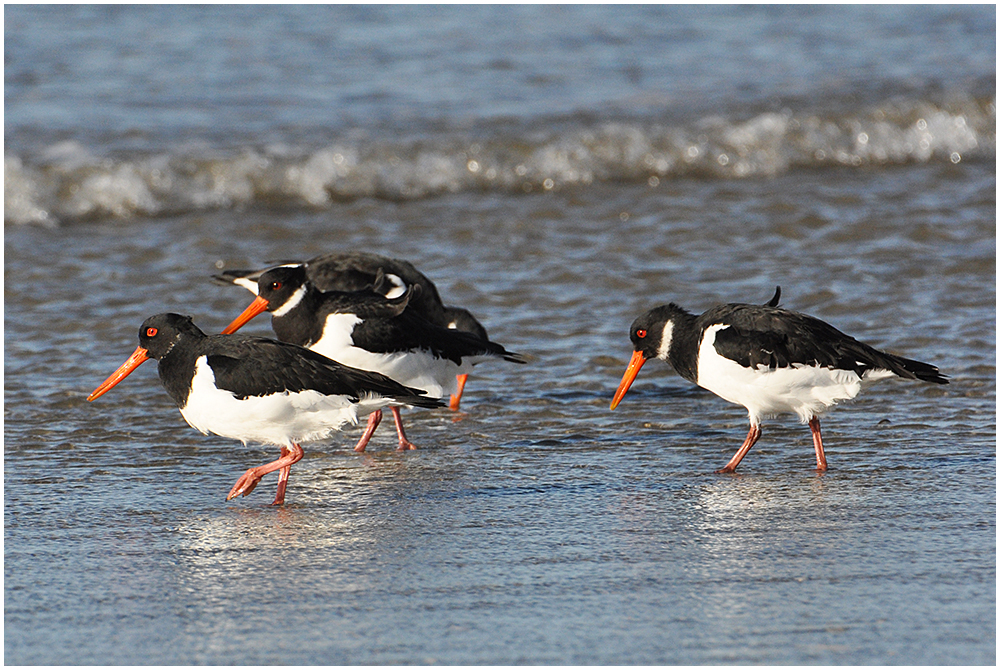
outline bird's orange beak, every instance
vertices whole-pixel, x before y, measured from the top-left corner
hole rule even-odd
[[[142,347],[139,346],[122,366],[121,366],[87,397],[88,401],[92,401],[104,394],[120,382],[144,362],[149,359],[148,351]]]
[[[222,331],[222,334],[229,334],[233,333],[255,317],[268,309],[269,301],[259,296],[247,307],[247,308]]]
[[[637,350],[633,354],[618,388],[611,403],[610,408],[612,411],[616,408],[626,393],[636,377],[639,371],[646,361],[644,354]]]

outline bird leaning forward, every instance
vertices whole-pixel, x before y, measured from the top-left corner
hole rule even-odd
[[[672,303],[652,309],[635,319],[629,333],[635,350],[611,403],[612,410],[618,406],[646,361],[655,358],[669,362],[679,375],[728,401],[746,407],[751,424],[746,439],[731,460],[718,473],[732,473],[761,436],[761,421],[764,416],[793,412],[811,428],[818,471],[827,469],[818,415],[842,400],[853,399],[867,384],[890,376],[947,385],[948,380],[935,366],[883,352],[858,341],[817,318],[778,307],[781,287],[766,305],[720,304],[697,316]]]
[[[139,345],[127,361],[87,397],[91,402],[109,391],[146,360],[158,360],[159,379],[187,422],[199,431],[241,440],[281,446],[281,457],[270,463],[250,469],[233,486],[226,499],[249,495],[265,474],[280,470],[274,505],[283,504],[291,466],[303,457],[302,442],[325,438],[346,423],[358,424],[358,417],[385,407],[412,406],[431,408],[443,406],[440,401],[376,373],[347,367],[303,347],[263,338],[240,335],[206,335],[186,316],[166,312],[146,319],[139,331]]]

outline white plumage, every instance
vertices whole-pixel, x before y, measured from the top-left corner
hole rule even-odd
[[[379,372],[407,386],[425,391],[428,397],[442,398],[457,391],[457,375],[470,373],[474,364],[489,356],[467,356],[462,359],[462,365],[457,365],[449,359],[435,356],[428,350],[413,350],[389,353],[370,352],[353,344],[351,333],[363,320],[352,314],[329,314],[326,319],[322,338],[308,347],[309,348],[342,364],[360,369]]]
[[[650,310],[633,321],[629,334],[635,350],[610,406],[612,410],[619,404],[645,362],[653,357],[669,362],[682,377],[747,410],[751,426],[743,445],[720,472],[733,472],[760,436],[763,417],[793,412],[810,427],[819,472],[827,469],[818,415],[841,401],[855,398],[868,383],[895,376],[946,385],[948,381],[935,366],[876,350],[815,318],[778,307],[780,287],[765,305],[732,304],[719,305],[697,316],[672,303]]]
[[[372,395],[362,398],[360,403],[351,403],[346,396],[322,394],[313,390],[285,392],[239,399],[232,392],[216,387],[214,374],[204,355],[197,359],[189,395],[186,404],[179,410],[188,424],[205,434],[212,433],[246,442],[251,441],[283,446],[326,438],[348,423],[357,425],[359,412],[364,415],[387,406],[391,402],[388,398]]]
[[[867,383],[894,376],[889,370],[869,370],[863,377],[852,371],[812,365],[794,364],[788,367],[768,368],[762,365],[755,368],[744,367],[732,360],[718,354],[714,346],[716,333],[730,326],[717,324],[706,329],[699,349],[697,384],[724,399],[747,408],[750,422],[756,426],[765,417],[794,412],[804,424],[839,402],[855,398]]]

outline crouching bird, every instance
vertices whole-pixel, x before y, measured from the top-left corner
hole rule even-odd
[[[766,305],[740,304],[721,304],[697,316],[672,303],[652,309],[635,319],[629,332],[635,350],[610,406],[615,410],[647,360],[657,358],[669,362],[680,376],[748,410],[750,427],[745,441],[729,462],[718,473],[733,473],[760,436],[762,417],[793,411],[811,429],[818,471],[827,469],[818,415],[841,400],[854,398],[867,383],[894,376],[947,385],[948,379],[933,365],[886,353],[858,341],[817,318],[778,307],[781,287]]]
[[[519,354],[508,351],[500,344],[430,322],[407,306],[422,292],[418,284],[410,285],[404,294],[389,299],[382,289],[386,276],[379,270],[374,285],[364,290],[348,292],[335,291],[321,292],[309,281],[307,270],[301,266],[282,266],[266,271],[258,277],[258,297],[221,332],[233,333],[265,310],[271,313],[272,327],[280,340],[303,346],[344,364],[384,374],[408,386],[423,390],[432,398],[456,393],[457,384],[480,361],[497,358],[516,363],[525,363],[526,359]],[[364,451],[382,416],[379,410],[370,415],[368,425],[354,450]],[[406,436],[398,407],[391,407],[396,426],[400,451],[415,448]]]
[[[316,290],[323,292],[348,292],[364,290],[375,283],[378,275],[384,273],[386,280],[379,292],[390,298],[400,297],[410,286],[419,286],[420,290],[409,303],[408,309],[416,312],[429,321],[443,327],[468,333],[484,341],[489,341],[487,330],[466,308],[444,305],[436,285],[408,261],[366,252],[330,252],[305,261],[295,261],[279,264],[285,267],[301,267]],[[255,270],[228,270],[212,277],[220,283],[238,285],[258,294],[258,278],[270,268]],[[468,377],[468,373],[460,373],[457,380],[457,390],[450,397],[450,408],[457,411]]]
[[[398,383],[380,374],[347,367],[303,347],[263,338],[238,335],[205,335],[188,316],[167,313],[149,317],[139,329],[139,345],[130,358],[87,398],[92,401],[109,391],[147,359],[158,360],[158,374],[168,394],[174,400],[186,422],[203,433],[281,446],[280,459],[248,470],[231,489],[226,500],[251,493],[264,475],[279,469],[279,478],[274,505],[283,504],[291,466],[303,457],[302,442],[325,438],[346,423],[358,424],[358,417],[385,407],[412,406],[432,408],[444,405],[437,399],[424,397],[424,392]]]

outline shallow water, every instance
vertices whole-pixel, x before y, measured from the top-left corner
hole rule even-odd
[[[991,664],[995,662],[995,275],[995,90],[982,94],[980,74],[994,76],[995,35],[985,70],[974,53],[984,15],[971,7],[908,18],[886,8],[858,37],[822,13],[808,19],[719,8],[714,21],[683,10],[668,27],[661,14],[566,8],[578,38],[546,43],[556,27],[526,8],[508,21],[469,14],[431,24],[460,36],[462,20],[489,27],[484,70],[462,71],[459,56],[400,58],[396,39],[430,54],[441,35],[406,18],[336,10],[342,29],[329,43],[385,45],[377,61],[391,82],[363,78],[374,66],[339,56],[356,94],[318,138],[320,100],[304,106],[303,128],[290,130],[275,99],[243,108],[207,84],[237,73],[221,59],[183,95],[168,96],[144,50],[106,77],[106,107],[146,133],[101,124],[97,103],[35,135],[27,113],[86,98],[65,68],[99,68],[103,32],[124,20],[130,44],[151,29],[141,12],[60,19],[67,44],[45,59],[13,40],[58,20],[45,8],[6,8],[8,71],[35,85],[33,95],[7,88],[5,212],[5,661],[12,664],[147,663]],[[245,468],[273,459],[277,450],[199,434],[185,424],[148,363],[95,404],[84,399],[134,349],[141,320],[162,310],[190,313],[205,331],[218,331],[248,303],[250,293],[210,282],[213,271],[359,248],[408,259],[435,281],[446,302],[469,308],[505,347],[531,356],[529,365],[482,364],[470,381],[461,411],[406,411],[414,452],[398,453],[390,425],[380,429],[366,455],[352,452],[360,427],[312,445],[293,470],[285,507],[270,508],[275,479],[269,475],[250,497],[226,503],[223,497]],[[808,429],[787,415],[765,422],[763,436],[734,476],[715,475],[746,435],[746,412],[689,384],[655,361],[646,366],[617,411],[607,409],[630,354],[627,326],[644,309],[672,300],[696,312],[723,301],[765,302],[780,283],[784,306],[812,314],[875,346],[941,366],[951,385],[885,381],[823,417],[830,471],[817,476]],[[951,160],[961,132],[920,147],[920,113],[881,137],[886,151],[898,138],[917,137],[907,158],[801,162],[802,138],[790,129],[750,151],[751,177],[708,168],[656,170],[656,158],[674,158],[670,143],[649,147],[649,137],[704,132],[718,167],[718,139],[771,112],[795,121],[830,117],[838,128],[873,118],[891,104],[968,119],[978,109],[987,122],[972,126],[977,149]],[[659,73],[648,46],[688,27],[694,36],[667,62],[702,64],[687,86],[718,106],[725,130],[706,132],[707,106],[651,103],[646,111],[617,112],[611,85],[580,88],[574,55]],[[317,190],[276,197],[290,165],[312,167],[351,128],[377,140],[342,191],[333,177]],[[427,168],[432,156],[466,156],[475,134],[501,173],[526,178],[497,187]],[[242,151],[279,138],[304,157],[241,172],[249,188],[205,174],[232,174]],[[865,36],[893,30],[891,53],[921,58],[867,87],[854,73],[881,57]],[[189,120],[205,99],[264,121],[230,123],[244,134],[227,143],[225,124],[210,133]],[[300,22],[266,11],[256,29],[289,39],[283,58],[317,74],[303,57]],[[610,122],[639,134],[608,133],[595,151],[619,152],[588,180],[567,175],[593,165],[578,139]],[[749,74],[720,65],[750,41],[772,67],[752,91]],[[827,74],[813,83],[775,41],[778,32],[814,49],[802,68]],[[170,13],[179,69],[199,22]],[[248,75],[260,89],[287,92],[266,59],[249,60]],[[678,83],[623,72],[620,81],[630,97]],[[956,82],[956,62],[971,76],[962,96],[936,96],[942,81]],[[162,96],[129,107],[127,83],[139,81]],[[156,163],[174,180],[156,191],[145,167]],[[801,104],[771,109],[777,91],[792,89]],[[503,91],[489,86],[497,71],[516,75]],[[453,76],[467,86],[420,87]],[[245,56],[253,44],[229,40],[232,53]],[[482,141],[486,120],[510,114]],[[32,179],[9,182],[13,162]],[[270,334],[263,317],[244,330]],[[419,92],[421,114],[403,115]],[[515,92],[529,102],[505,108]]]

